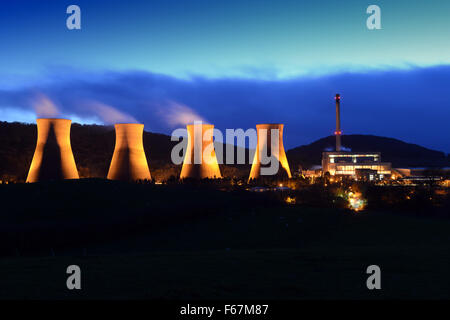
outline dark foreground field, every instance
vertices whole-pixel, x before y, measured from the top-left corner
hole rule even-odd
[[[1,222],[0,299],[128,299],[132,298],[183,299],[348,299],[418,298],[435,299],[450,299],[450,219],[411,216],[406,212],[372,212],[355,213],[340,209],[283,205],[279,194],[220,191],[205,187],[181,186],[132,185],[102,181],[82,181],[57,184],[16,185],[0,187],[0,196],[3,207],[0,214]],[[66,290],[66,267],[72,264],[80,265],[82,272],[82,291]],[[380,265],[382,273],[382,291],[369,291],[366,287],[366,267],[373,264]]]

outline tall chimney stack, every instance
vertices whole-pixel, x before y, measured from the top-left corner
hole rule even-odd
[[[341,151],[341,137],[342,131],[341,133],[340,118],[340,94],[336,94],[335,98],[336,102],[336,129],[335,133],[336,137],[336,151]]]

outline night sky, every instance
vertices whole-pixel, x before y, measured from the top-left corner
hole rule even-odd
[[[220,128],[254,128],[257,123],[280,122],[285,124],[285,145],[289,148],[310,143],[334,132],[334,93],[342,94],[342,128],[344,134],[372,134],[396,138],[450,153],[449,128],[450,108],[450,1],[435,0],[343,1],[230,1],[131,1],[15,1],[0,4],[0,120],[31,122],[38,116],[60,116],[84,123],[143,122],[146,130],[170,134],[173,130],[197,119],[202,119]],[[81,30],[67,30],[66,25],[66,7],[74,3],[81,7]],[[366,25],[366,9],[371,3],[381,7],[381,30],[367,30]]]

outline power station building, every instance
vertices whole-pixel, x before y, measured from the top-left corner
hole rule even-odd
[[[70,138],[71,120],[65,119],[47,118],[36,119],[37,125],[37,143],[27,178],[26,182],[50,181],[68,179],[78,179],[79,177],[71,146]]]
[[[340,95],[336,94],[335,98],[336,102],[336,129],[335,133],[336,139],[336,151],[322,153],[322,170],[323,174],[329,173],[332,176],[350,176],[359,180],[378,180],[390,177],[392,171],[390,162],[381,162],[381,152],[355,152],[341,151],[341,136],[342,134],[340,122]]]
[[[322,157],[322,167],[324,173],[328,172],[333,176],[338,175],[355,177],[359,179],[366,179],[371,180],[382,179],[391,175],[391,163],[385,162],[381,162],[381,154],[378,152],[323,152]]]

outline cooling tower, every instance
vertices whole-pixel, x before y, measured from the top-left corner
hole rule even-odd
[[[78,179],[79,177],[71,147],[70,136],[71,120],[65,119],[37,119],[37,129],[38,133],[37,140],[37,144],[26,182],[32,182],[68,179]]]
[[[202,124],[195,124],[193,125],[187,125],[188,138],[188,142],[180,177],[180,179],[187,178],[203,179],[206,178],[222,178],[216,156],[213,141],[213,133],[214,125]]]
[[[249,179],[255,179],[267,175],[271,175],[284,176],[290,178],[292,178],[283,143],[283,132],[284,124],[256,124],[257,132],[257,145],[251,169]],[[279,162],[275,165],[267,162],[271,156]],[[269,167],[277,167],[276,171],[272,173]],[[272,141],[272,134],[278,139],[278,141]],[[277,148],[276,150],[272,150],[273,147]],[[276,131],[273,130],[278,129],[278,135]]]
[[[140,180],[151,180],[151,177],[143,145],[143,133],[144,125],[142,124],[128,123],[130,124],[115,124],[115,130],[116,138],[115,147],[107,178],[111,180],[133,181]]]

